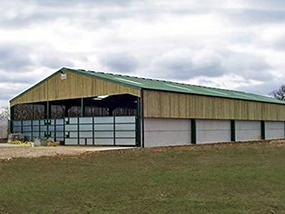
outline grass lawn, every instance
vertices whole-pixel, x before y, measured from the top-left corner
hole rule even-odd
[[[223,213],[227,214],[234,213],[285,213],[285,143],[246,143],[238,144],[181,147],[148,149],[138,149],[126,151],[119,151],[95,153],[88,153],[84,155],[69,157],[65,156],[28,159],[18,159],[0,162],[0,213],[13,213],[17,214],[34,213],[44,214],[51,213],[165,213],[177,214],[182,213]]]

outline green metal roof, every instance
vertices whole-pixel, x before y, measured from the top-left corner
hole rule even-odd
[[[133,76],[122,75],[109,73],[80,70],[66,69],[66,70],[88,75],[107,80],[126,85],[137,88],[157,90],[182,93],[202,95],[227,98],[246,100],[264,102],[274,103],[281,104],[285,104],[285,101],[277,100],[277,99],[260,95],[251,93],[247,93],[239,91],[221,89],[201,86],[187,84],[168,81],[160,80],[145,78],[141,78]]]
[[[59,72],[63,71],[67,71],[79,74],[81,74],[105,80],[135,88],[142,89],[147,89],[165,91],[192,94],[209,96],[236,99],[254,101],[272,103],[281,104],[285,105],[285,101],[277,100],[277,99],[260,95],[251,93],[247,93],[239,91],[221,89],[201,86],[187,84],[168,81],[145,78],[142,78],[131,76],[116,74],[100,72],[82,70],[78,70],[66,68],[63,68],[58,71],[49,77],[45,79],[26,91],[11,100],[11,101],[25,93]]]

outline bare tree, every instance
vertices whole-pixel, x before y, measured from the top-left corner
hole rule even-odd
[[[285,84],[283,85],[278,89],[271,92],[271,96],[272,94],[276,99],[280,100],[284,100],[285,102]]]
[[[0,121],[5,119],[9,119],[10,114],[9,109],[6,105],[5,107],[0,107]]]
[[[0,107],[0,139],[6,139],[8,135],[8,129],[9,113],[9,108],[7,107]]]

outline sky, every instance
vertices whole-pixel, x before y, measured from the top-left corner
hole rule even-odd
[[[206,86],[237,90],[267,95],[285,83],[285,0],[178,0],[174,1],[168,0],[59,0],[2,0],[0,4],[0,106],[7,106],[9,100],[24,90],[63,67],[123,74],[162,79]]]

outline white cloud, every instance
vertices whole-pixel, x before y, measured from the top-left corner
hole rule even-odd
[[[148,0],[141,1],[135,0],[104,0],[62,1],[28,0],[24,2],[19,0],[1,2],[0,12],[0,106],[10,98],[29,86],[62,67],[69,66],[91,70],[103,70],[109,72],[131,73],[143,76],[183,81],[233,89],[238,88],[268,94],[267,90],[278,87],[285,75],[284,69],[285,45],[284,39],[285,15],[285,1],[277,0],[270,1],[264,0],[181,0],[177,1],[163,0],[152,1]],[[13,90],[7,90],[8,85],[2,84],[13,84]]]

